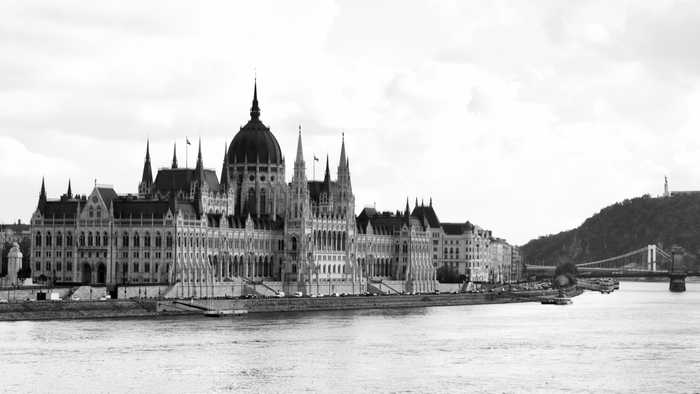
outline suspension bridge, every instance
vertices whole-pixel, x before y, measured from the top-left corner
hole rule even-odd
[[[663,250],[656,245],[652,244],[620,255],[598,260],[579,263],[575,264],[580,277],[670,277],[670,291],[685,291],[685,277],[690,276],[700,276],[700,272],[689,272],[683,263],[683,252],[682,248],[675,247],[669,252]],[[538,274],[552,275],[556,267],[536,264],[526,264],[527,273]]]

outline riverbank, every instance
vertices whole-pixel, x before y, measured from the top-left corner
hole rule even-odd
[[[274,313],[366,309],[389,309],[463,305],[498,304],[526,302],[537,302],[541,296],[553,296],[558,292],[551,290],[535,290],[529,291],[494,293],[473,293],[421,295],[361,296],[309,298],[269,298],[247,299],[181,299],[169,300],[147,299],[92,301],[37,301],[0,304],[0,321],[82,319],[139,318],[152,318],[164,316],[189,315],[203,315],[204,310],[239,310],[248,313]],[[579,289],[570,289],[566,295],[577,296],[584,291]]]

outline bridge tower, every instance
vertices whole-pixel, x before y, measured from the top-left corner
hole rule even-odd
[[[647,270],[655,272],[657,269],[657,246],[654,244],[647,246]]]
[[[687,272],[683,261],[684,249],[678,246],[673,246],[671,252],[672,257],[671,261],[671,265],[669,269],[669,275],[670,279],[669,290],[672,292],[686,292],[685,280],[687,275]]]

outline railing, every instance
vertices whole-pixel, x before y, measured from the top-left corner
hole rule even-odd
[[[276,294],[278,294],[278,290],[275,289],[271,287],[266,284],[262,280],[256,281],[250,278],[246,277],[241,277],[246,283],[256,285],[260,285],[264,287],[272,292]]]
[[[384,286],[391,290],[395,293],[397,294],[401,294],[401,293],[391,286],[385,283],[381,280],[370,279],[370,283],[371,282],[374,284],[379,284]]]
[[[647,252],[649,247],[645,247],[634,251],[626,253],[622,255],[612,257],[596,261],[584,263],[576,264],[577,267],[586,267],[588,266],[602,264],[624,258],[632,256],[641,252]]]

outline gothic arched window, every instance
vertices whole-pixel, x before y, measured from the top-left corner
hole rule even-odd
[[[251,187],[248,191],[248,197],[247,202],[249,211],[253,212],[254,211],[256,206],[255,195],[255,189]]]
[[[266,212],[266,189],[263,188],[260,193],[260,214],[265,214]]]
[[[36,246],[41,246],[42,242],[42,237],[40,232],[37,232],[35,238],[35,242]]]

